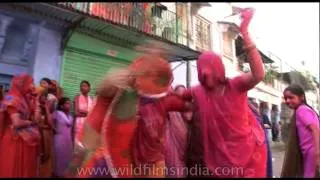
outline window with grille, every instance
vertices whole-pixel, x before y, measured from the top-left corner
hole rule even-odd
[[[211,39],[210,26],[210,22],[200,16],[195,16],[194,21],[195,19],[195,40],[196,50],[200,50],[198,51],[205,50],[210,50],[211,48]]]
[[[223,32],[223,51],[224,55],[232,59],[233,59],[233,39],[230,33],[228,32]]]
[[[5,38],[1,48],[0,57],[0,61],[19,65],[27,66],[30,59],[32,55],[34,48],[36,48],[34,41],[37,34],[34,30],[35,30],[29,23],[19,19],[16,19],[13,21],[7,26],[5,34]]]

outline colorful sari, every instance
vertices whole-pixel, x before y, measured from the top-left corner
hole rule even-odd
[[[128,168],[132,167],[131,144],[132,139],[136,126],[136,117],[137,95],[135,91],[125,90],[117,93],[111,100],[100,96],[97,97],[96,105],[93,108],[84,124],[84,128],[80,134],[80,141],[76,143],[76,147],[72,162],[66,175],[72,177],[133,177],[133,172]],[[104,169],[103,171],[93,174],[89,172],[80,174],[77,171],[78,168],[97,168]],[[116,170],[122,170],[122,173],[117,173]],[[127,109],[130,111],[123,111]]]
[[[42,156],[40,166],[40,177],[51,177],[53,173],[53,160],[54,162],[53,155],[53,130],[51,126],[52,125],[49,125],[46,118],[48,118],[46,114],[45,110],[42,110],[42,114],[40,123],[39,124],[40,131],[41,135],[42,139],[41,137]]]
[[[26,92],[33,82],[33,80],[31,76],[24,74],[23,75],[15,76],[12,81],[11,88],[5,98],[1,103],[0,113],[1,117],[0,121],[2,125],[2,135],[0,141],[0,177],[37,177],[38,173],[38,161],[40,146],[40,134],[37,127],[33,126],[29,126],[18,128],[13,128],[12,125],[11,114],[19,113],[22,121],[32,120],[35,105],[34,106],[35,101],[26,97],[27,92]]]
[[[90,112],[87,119],[84,123],[84,127],[79,136],[80,141],[76,145],[76,149],[73,160],[69,167],[69,171],[67,172],[67,176],[85,177],[132,177],[136,174],[133,170],[134,160],[134,152],[132,152],[132,147],[135,143],[133,141],[135,135],[137,124],[137,115],[139,103],[139,97],[138,93],[155,94],[162,93],[168,89],[172,79],[172,74],[169,63],[165,59],[149,56],[142,56],[134,61],[129,67],[109,74],[98,90],[98,94],[96,103],[94,107]],[[80,174],[78,172],[78,168],[103,168],[103,172],[99,172],[94,174],[89,172]],[[133,81],[135,89],[132,88]]]
[[[195,168],[199,170],[192,174],[188,174],[188,177],[203,177],[207,176],[205,172],[202,172],[203,168],[200,167],[205,167],[205,166],[203,158],[203,142],[201,141],[202,137],[202,135],[199,117],[199,111],[196,102],[195,104],[194,114],[193,118],[190,123],[190,129],[189,142],[187,150],[187,165],[188,169]]]
[[[167,112],[172,111],[180,111],[184,110],[184,103],[181,99],[176,96],[172,95],[168,95],[160,99],[155,99],[143,97],[140,98],[140,102],[139,111],[140,119],[139,117],[136,133],[134,138],[133,147],[133,156],[134,162],[136,167],[147,167],[148,170],[137,176],[148,177],[166,177],[165,166],[165,151],[164,147],[165,135],[165,127],[167,118]]]
[[[72,115],[66,115],[64,112],[60,111],[56,111],[54,114],[54,121],[55,125],[56,133],[54,136],[53,142],[54,146],[54,175],[59,177],[63,177],[67,169],[72,157],[73,151],[72,131],[73,119]]]
[[[289,139],[287,144],[285,156],[282,168],[281,177],[294,177],[303,178],[301,177],[308,178],[319,178],[319,171],[315,165],[314,148],[313,137],[311,131],[307,127],[308,125],[313,124],[319,128],[319,120],[317,115],[314,110],[307,105],[302,103],[295,111],[294,115],[291,120],[289,135]]]
[[[272,154],[269,143],[267,135],[267,131],[265,129],[265,140],[267,151],[267,162],[266,177],[269,178],[273,178],[273,173],[272,158]],[[260,115],[258,108],[254,106],[254,105],[249,102],[249,107],[252,112],[259,123],[264,130],[264,126],[263,121]]]
[[[205,167],[210,171],[202,176],[225,177],[265,177],[266,173],[266,158],[267,154],[264,142],[265,138],[264,132],[260,125],[257,121],[248,107],[247,100],[247,91],[242,90],[241,77],[237,77],[233,79],[225,79],[224,66],[220,57],[214,53],[210,52],[203,52],[197,61],[199,85],[186,92],[185,96],[189,98],[192,97],[197,108],[198,114],[196,114],[198,127],[201,133],[194,135],[201,139],[200,145],[196,152],[197,155],[202,154],[204,156],[197,159],[198,163],[204,163]],[[221,85],[212,92],[207,85],[205,79],[214,75],[216,82]],[[228,168],[230,173],[223,173],[219,170],[221,167]],[[193,139],[193,147],[197,146],[199,139]],[[194,157],[194,154],[189,155]]]
[[[186,166],[186,156],[188,141],[188,125],[180,112],[169,112],[168,115],[168,120],[166,124],[165,131],[165,157],[166,167],[167,169],[171,169],[175,172],[168,174],[167,173],[167,177],[175,177],[179,178],[186,177],[187,173],[183,171]]]

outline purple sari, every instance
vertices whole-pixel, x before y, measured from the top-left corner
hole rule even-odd
[[[73,151],[72,130],[71,132],[73,121],[73,119],[71,115],[67,116],[64,112],[60,111],[56,111],[54,115],[55,117],[55,123],[56,133],[54,136],[54,159],[55,157],[54,166],[54,174],[57,176],[62,177],[64,176],[70,162],[71,162]]]

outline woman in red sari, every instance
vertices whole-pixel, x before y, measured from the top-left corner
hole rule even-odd
[[[91,112],[89,112],[87,120],[84,122],[83,129],[78,137],[80,141],[76,144],[74,157],[70,167],[67,173],[68,176],[89,177],[87,176],[102,177],[133,177],[136,173],[133,168],[134,164],[133,160],[132,143],[137,125],[137,114],[139,106],[140,97],[146,94],[161,94],[167,90],[172,81],[172,73],[169,63],[161,58],[153,56],[142,56],[136,60],[127,68],[112,73],[103,81],[102,85],[98,90],[98,94],[96,103]],[[92,174],[88,173],[78,174],[77,167],[99,168],[107,170],[98,174]],[[118,170],[123,172],[111,171]]]
[[[165,158],[166,168],[172,171],[165,176],[167,177],[174,178],[180,178],[188,176],[186,171],[185,173],[186,161],[186,154],[188,145],[189,131],[189,123],[192,118],[192,111],[190,112],[183,112],[185,113],[177,112],[169,112],[168,114],[165,135]],[[174,88],[174,92],[178,94],[182,94],[187,88],[183,85],[178,85]]]
[[[141,172],[137,172],[136,176],[141,177],[161,178],[165,178],[169,173],[175,175],[174,172],[169,172],[165,171],[165,130],[167,122],[168,112],[173,111],[179,111],[188,110],[187,104],[181,99],[176,95],[171,94],[160,98],[157,98],[145,96],[142,95],[139,99],[140,102],[139,107],[139,118],[137,124],[137,129],[134,136],[132,147],[132,153],[135,167],[141,168]]]
[[[35,104],[36,102],[34,96],[35,90],[32,76],[24,74],[13,77],[11,88],[1,104],[1,112],[0,110],[1,117],[0,121],[3,128],[2,135],[0,141],[0,177],[36,177],[38,172],[37,168],[38,162],[40,139],[40,134],[37,127],[35,125],[34,118],[36,118],[35,113]]]
[[[189,157],[192,162],[189,164],[190,168],[199,168],[199,166],[205,167],[199,176],[228,177],[266,177],[266,158],[267,154],[264,142],[265,139],[263,130],[257,122],[248,107],[247,100],[247,92],[264,79],[264,70],[262,61],[258,51],[251,39],[248,32],[248,25],[253,15],[252,9],[246,9],[241,12],[242,20],[240,31],[245,44],[248,56],[251,72],[239,76],[229,80],[225,76],[225,70],[221,57],[213,52],[203,52],[199,57],[197,62],[198,78],[201,84],[185,92],[185,98],[193,98],[197,110],[197,120],[193,122],[193,128],[191,131],[191,144]]]

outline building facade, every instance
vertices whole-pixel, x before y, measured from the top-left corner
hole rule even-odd
[[[233,28],[238,22],[230,20],[226,20],[226,17],[234,13],[237,8],[233,7],[230,3],[210,3],[212,7],[204,7],[199,10],[197,15],[190,15],[192,20],[192,25],[189,42],[189,47],[200,50],[212,50],[221,55],[226,71],[226,77],[234,77],[242,73],[248,72],[250,69],[246,56],[241,50],[243,45],[237,33]],[[296,70],[290,67],[279,58],[270,52],[265,52],[258,48],[265,66],[266,74],[264,81],[260,83],[254,88],[248,92],[248,97],[255,100],[259,104],[267,105],[270,118],[271,114],[271,108],[277,108],[280,112],[280,119],[282,123],[281,129],[282,133],[281,137],[283,141],[286,141],[288,137],[288,129],[293,112],[293,111],[286,106],[283,101],[283,91],[289,84],[283,81],[281,75],[283,73]],[[193,86],[198,84],[196,61],[192,61],[188,63],[184,62],[174,63],[173,65],[175,78],[174,85],[180,84]],[[306,91],[306,97],[308,102],[314,109],[319,111],[319,85],[315,85],[315,91]],[[209,21],[210,28],[206,28],[198,24],[207,24]],[[200,34],[203,34],[206,40],[210,39],[210,43],[202,39]],[[209,29],[209,35],[205,31]],[[190,78],[187,78],[188,70]],[[269,132],[269,137],[271,136],[271,132]],[[276,75],[280,74],[280,78]],[[202,20],[202,23],[197,22]]]
[[[233,13],[234,8],[228,3],[200,3],[92,3],[21,3],[5,4],[0,7],[0,85],[3,89],[8,89],[12,76],[19,73],[25,72],[33,75],[36,83],[43,77],[57,80],[65,89],[65,94],[71,98],[79,91],[79,83],[83,80],[89,80],[93,85],[92,93],[95,93],[96,84],[110,68],[127,66],[133,59],[142,54],[136,50],[136,46],[145,44],[149,42],[155,42],[159,44],[169,52],[171,64],[174,71],[174,80],[173,85],[181,84],[191,86],[198,84],[196,61],[200,51],[211,50],[221,54],[226,70],[227,77],[232,77],[247,71],[249,67],[247,62],[238,49],[239,43],[239,37],[233,29],[234,24],[226,21],[225,17]],[[270,80],[262,82],[253,89],[249,91],[248,96],[262,103],[267,102],[270,108],[274,106],[280,107],[282,100],[282,92],[286,85],[274,78]],[[283,64],[272,57],[261,52],[266,67],[270,67],[274,64],[279,67]],[[308,93],[308,98],[313,106],[317,106],[317,101],[315,101],[312,93]]]
[[[207,50],[212,50],[220,54],[221,54],[226,71],[226,76],[230,77],[234,77],[244,72],[249,66],[247,62],[241,64],[241,57],[237,51],[236,41],[238,37],[237,33],[232,28],[232,23],[225,22],[223,18],[233,13],[233,9],[230,3],[210,3],[212,7],[204,7],[199,10],[197,14],[192,16],[193,27],[191,28],[192,32],[190,32],[191,36],[189,46],[200,51]],[[275,82],[269,83],[262,82],[253,89],[248,92],[248,96],[251,98],[255,98],[258,102],[268,102],[270,109],[272,105],[280,107],[282,94],[281,88],[278,84],[277,80],[272,80]],[[187,80],[185,75],[188,68],[186,63],[176,63],[172,66],[177,68],[174,70],[175,78],[174,84],[182,84],[187,85]],[[198,84],[196,65],[196,61],[190,61],[190,77],[190,86]],[[267,64],[271,63],[270,59],[264,58],[264,63]],[[261,54],[265,55],[261,51]]]
[[[9,9],[5,9],[3,5],[0,9],[0,84],[2,91],[7,91],[10,85],[11,80],[14,75],[22,73],[28,73],[34,76],[35,82],[39,82],[42,77],[48,77],[54,79],[58,79],[60,74],[55,71],[60,67],[60,49],[59,51],[62,28],[49,23],[44,20],[38,19],[30,16],[26,13],[16,11]]]
[[[72,99],[79,91],[79,85],[82,80],[88,80],[92,85],[92,94],[94,94],[97,82],[112,68],[127,66],[131,61],[143,53],[136,50],[136,47],[150,42],[154,42],[169,51],[169,61],[180,61],[184,59],[192,57],[194,59],[198,56],[199,52],[191,49],[184,45],[181,39],[182,29],[182,24],[181,17],[177,15],[175,3],[92,3],[14,3],[1,6],[1,13],[10,10],[10,12],[24,14],[21,16],[36,19],[33,23],[30,30],[20,33],[23,38],[13,35],[11,31],[6,30],[2,22],[2,33],[9,32],[9,37],[13,40],[0,46],[4,53],[3,57],[0,63],[4,62],[6,66],[0,66],[7,71],[0,69],[3,74],[0,79],[4,87],[8,87],[12,76],[17,73],[26,72],[33,75],[37,84],[42,77],[46,77],[57,80],[64,89],[64,94]],[[15,30],[24,31],[29,28],[24,27],[14,27]],[[18,47],[12,48],[10,42],[18,42],[19,39]],[[11,57],[14,53],[14,59],[7,63],[6,57]],[[29,52],[27,61],[23,54],[24,51]],[[28,47],[32,44],[32,48],[22,48]],[[23,22],[27,22],[27,20],[19,20]],[[14,23],[20,25],[24,23]],[[22,61],[17,63],[14,61]]]

